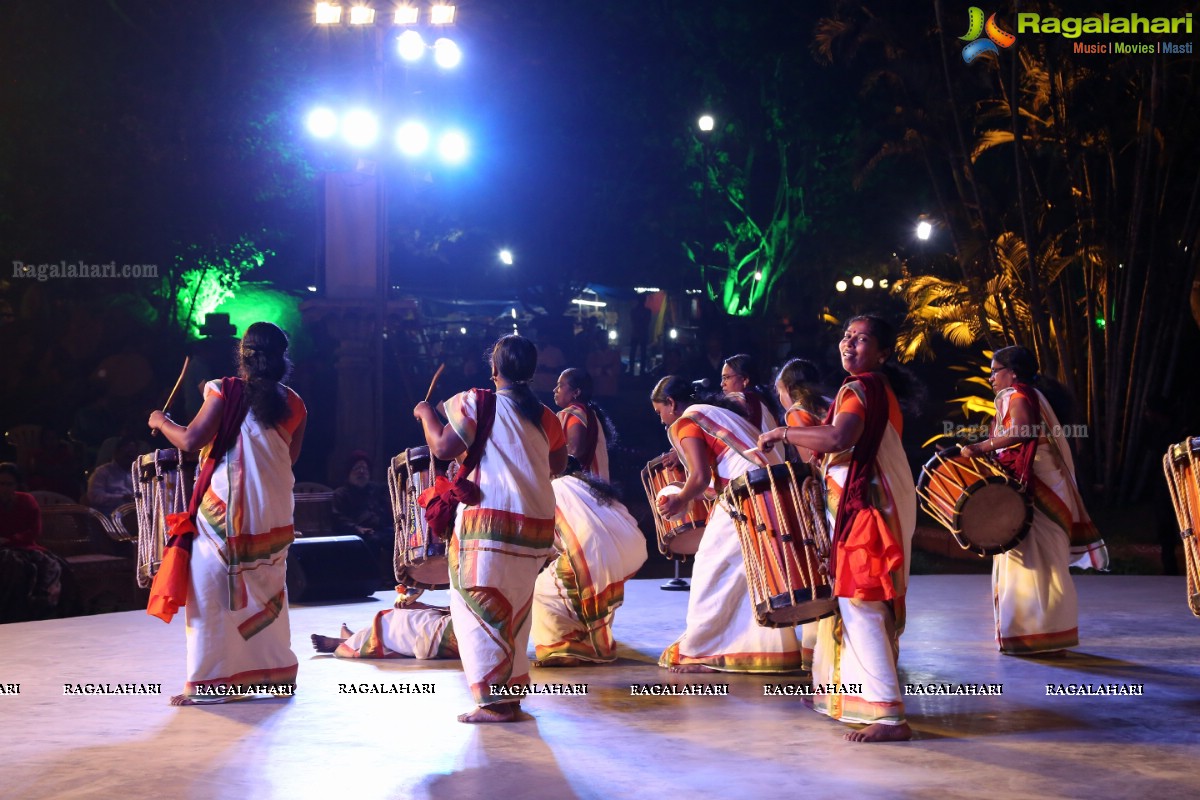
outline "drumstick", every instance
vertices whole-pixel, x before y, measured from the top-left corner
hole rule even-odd
[[[186,356],[180,373],[162,409],[164,415],[168,411],[181,387],[190,362],[190,356]],[[158,430],[156,429],[151,432],[152,436],[158,436]]]
[[[445,367],[445,363],[443,362],[436,371],[431,381],[426,395],[423,402],[429,402],[439,379]]]

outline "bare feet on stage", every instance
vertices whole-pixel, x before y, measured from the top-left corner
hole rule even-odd
[[[669,672],[674,673],[715,673],[719,671],[701,664],[684,664],[669,667]]]
[[[589,663],[581,659],[572,657],[565,657],[561,658],[556,658],[533,661],[532,666],[543,668],[562,668],[583,666],[584,664]]]
[[[350,638],[354,632],[348,627],[346,623],[342,623],[339,634],[341,639],[344,640]]]
[[[314,649],[319,653],[333,653],[341,643],[350,637],[337,638],[324,636],[317,634],[312,634],[311,639]]]
[[[912,730],[906,722],[899,725],[887,725],[875,723],[864,728],[846,733],[843,738],[848,741],[868,743],[881,742],[907,741],[912,738]]]
[[[521,718],[520,706],[519,702],[505,702],[477,708],[471,712],[459,715],[457,719],[460,722],[469,724],[500,723],[515,722]]]
[[[195,701],[192,700],[182,693],[171,697],[169,703],[173,706],[183,706],[196,705]]]

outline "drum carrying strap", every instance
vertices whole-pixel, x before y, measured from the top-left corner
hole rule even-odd
[[[418,498],[418,505],[425,509],[426,522],[431,531],[442,539],[449,539],[452,533],[457,506],[461,503],[474,506],[480,502],[481,494],[478,485],[469,479],[480,462],[495,419],[496,407],[496,396],[494,392],[475,388],[478,416],[475,436],[464,460],[453,481],[439,474],[431,486],[423,491]]]
[[[866,417],[863,430],[853,448],[849,470],[839,504],[831,541],[830,578],[836,577],[839,543],[844,542],[858,514],[870,507],[868,494],[875,469],[875,461],[888,421],[888,398],[885,379],[880,375],[873,373],[847,376],[842,386],[858,380],[864,388]],[[824,421],[826,425],[831,425],[838,409],[836,402],[830,408]]]
[[[180,608],[186,605],[188,592],[189,566],[194,536],[196,535],[195,518],[202,500],[210,485],[217,466],[227,452],[236,444],[248,407],[244,383],[238,378],[225,377],[220,384],[223,401],[221,422],[207,458],[197,477],[187,512],[168,515],[167,520],[169,538],[164,548],[161,566],[154,579],[147,608],[148,613],[169,623]]]

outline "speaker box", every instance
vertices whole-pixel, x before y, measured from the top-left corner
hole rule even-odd
[[[300,603],[357,599],[372,595],[377,587],[377,569],[373,555],[367,544],[358,536],[298,537],[292,543],[288,556],[286,580],[289,602]]]

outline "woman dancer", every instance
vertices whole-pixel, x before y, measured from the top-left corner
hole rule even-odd
[[[839,614],[819,621],[813,668],[813,687],[862,685],[861,694],[816,694],[815,710],[846,722],[867,723],[865,728],[848,733],[845,739],[862,742],[906,740],[910,738],[897,672],[898,640],[904,626],[904,601],[916,513],[915,486],[901,443],[902,417],[898,401],[882,371],[894,349],[895,335],[890,325],[878,317],[862,316],[849,320],[840,347],[842,366],[849,374],[822,426],[781,427],[760,435],[758,444],[766,451],[782,441],[823,454],[827,512],[833,537],[832,569]]]
[[[1038,367],[1036,357],[1026,348],[1015,346],[998,349],[992,358],[990,381],[996,394],[996,414],[990,438],[962,449],[962,455],[972,457],[991,453],[1033,492],[1035,504],[1033,524],[1027,536],[1017,547],[993,558],[993,589],[996,636],[1000,652],[1009,655],[1053,655],[1078,644],[1078,606],[1076,592],[1069,571],[1070,566],[1107,570],[1108,553],[1084,506],[1076,486],[1072,456],[1056,416],[1044,395],[1037,389]]]
[[[527,649],[535,579],[553,545],[555,500],[550,475],[563,472],[567,457],[565,436],[555,414],[538,402],[529,385],[536,369],[537,352],[533,342],[517,334],[498,339],[490,354],[495,393],[468,389],[445,402],[449,423],[443,426],[430,403],[420,402],[414,409],[433,456],[446,460],[468,452],[479,437],[483,446],[476,468],[467,476],[478,486],[478,503],[459,506],[448,551],[452,590],[450,608],[458,648],[477,708],[458,717],[464,723],[511,722],[520,718],[520,701],[510,698],[529,683]],[[513,693],[495,693],[492,687],[509,687]]]
[[[714,506],[695,558],[684,633],[660,655],[659,665],[675,672],[786,672],[802,669],[800,646],[793,628],[766,628],[757,623],[750,599],[741,546],[732,520],[722,501]],[[719,492],[731,481],[760,465],[750,459],[758,431],[742,415],[741,405],[732,402],[729,407],[696,402],[692,384],[676,375],[662,378],[652,392],[651,401],[688,473],[680,493],[659,498],[659,511],[665,518],[677,515],[714,483]],[[767,454],[763,463],[781,463],[777,455]],[[729,402],[722,398],[713,398],[713,402]]]
[[[593,382],[591,377],[584,369],[568,368],[561,373],[553,392],[553,400],[562,409],[558,414],[558,418],[563,427],[567,442],[568,453],[576,458],[585,470],[597,476],[604,481],[609,481],[608,451],[609,437],[605,435],[611,428],[609,418],[592,402]]]
[[[287,334],[272,323],[258,322],[248,328],[239,348],[239,377],[210,381],[205,387],[203,407],[186,427],[175,423],[161,411],[151,413],[147,424],[184,452],[205,449],[188,518],[179,518],[151,593],[149,612],[168,621],[186,600],[187,678],[183,694],[172,697],[171,704],[186,705],[275,694],[290,695],[295,687],[298,660],[291,649],[286,590],[286,557],[293,538],[293,465],[300,454],[307,412],[299,396],[281,383],[290,371]],[[190,560],[181,555],[190,548]]]

